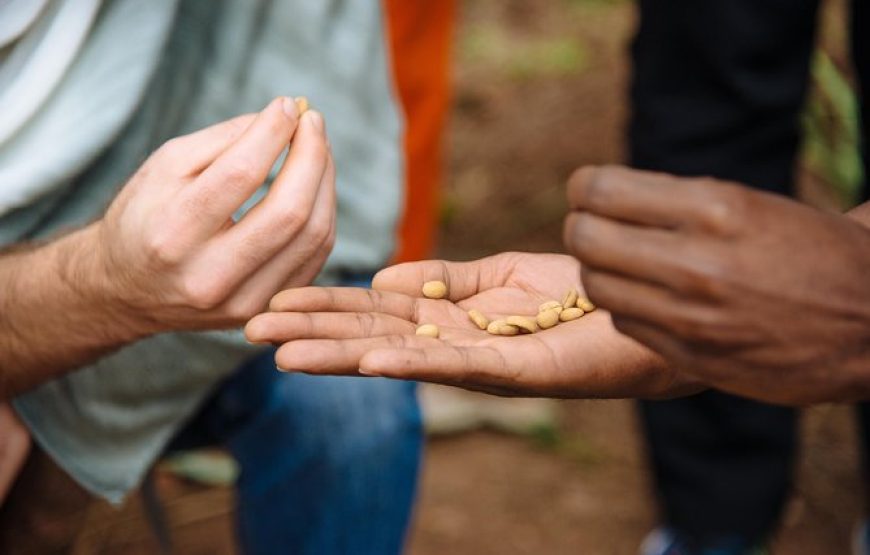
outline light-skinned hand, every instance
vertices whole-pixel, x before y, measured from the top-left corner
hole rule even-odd
[[[89,256],[83,256],[78,270],[99,293],[93,296],[116,304],[118,316],[150,333],[167,330],[224,328],[238,325],[265,308],[271,296],[284,287],[308,284],[319,271],[331,249],[335,235],[335,172],[322,116],[313,110],[300,116],[293,98],[275,99],[258,114],[242,116],[167,142],[150,157],[117,196],[103,219],[84,231],[89,240]],[[231,217],[265,181],[274,163],[290,145],[289,152],[267,195],[238,222]]]

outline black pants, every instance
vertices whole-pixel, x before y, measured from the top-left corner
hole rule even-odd
[[[630,124],[630,153],[633,166],[685,175],[707,175],[736,180],[754,187],[785,194],[793,193],[795,159],[800,140],[799,117],[808,85],[810,59],[815,36],[818,0],[640,0],[641,22],[633,47],[632,118]],[[797,441],[796,411],[790,409],[765,405],[713,391],[675,401],[641,403],[641,413],[649,443],[655,481],[661,498],[664,521],[702,544],[733,535],[760,542],[775,526],[789,490]],[[870,10],[866,0],[856,0],[853,9],[853,51],[864,107],[870,111]],[[863,123],[865,162],[868,131],[868,116]],[[870,422],[870,411],[861,410],[863,424]]]

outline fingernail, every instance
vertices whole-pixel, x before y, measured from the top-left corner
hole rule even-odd
[[[280,372],[284,373],[289,372],[289,370],[276,365],[276,369]]]
[[[380,376],[380,374],[375,371],[363,369],[364,368],[359,368],[358,370],[359,374],[366,376]]]
[[[322,115],[318,112],[314,110],[310,110],[307,112],[307,116],[310,120],[310,123],[317,129],[322,132],[324,129],[324,121]]]
[[[296,103],[293,99],[285,96],[282,100],[282,107],[285,114],[289,117],[294,117],[298,114],[297,110]]]

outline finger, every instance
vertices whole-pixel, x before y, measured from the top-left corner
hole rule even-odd
[[[302,339],[344,339],[363,338],[414,333],[415,325],[409,321],[391,315],[376,313],[319,313],[271,312],[255,316],[245,327],[246,338],[253,343],[282,343]]]
[[[334,205],[334,175],[326,140],[323,118],[317,112],[309,111],[302,117],[289,153],[281,169],[273,182],[267,195],[242,218],[227,234],[220,249],[227,253],[242,245],[249,246],[255,239],[257,251],[268,259],[300,233],[314,216],[313,210],[318,199],[324,200],[324,208],[332,213]],[[329,222],[329,218],[324,218],[321,223]]]
[[[263,183],[280,154],[287,146],[296,128],[298,117],[296,106],[292,99],[277,98],[261,111],[243,133],[215,159],[213,163],[203,171],[193,183],[181,190],[177,206],[191,214],[200,225],[198,230],[201,237],[208,237],[223,225],[232,215]]]
[[[409,296],[397,293],[360,288],[342,287],[323,288],[319,287],[304,287],[281,291],[273,297],[269,306],[270,310],[280,312],[374,312],[388,314],[406,320],[415,321],[416,301]]]
[[[695,236],[685,236],[660,229],[639,227],[635,225],[622,223],[589,213],[572,213],[566,218],[565,237],[566,248],[580,260],[583,265],[668,286],[689,293],[709,294],[717,276],[721,274],[722,259],[716,256],[716,251],[708,239]]]
[[[684,341],[702,341],[711,346],[741,342],[752,341],[751,327],[740,322],[722,318],[719,307],[684,297],[658,285],[585,267],[582,271],[582,279],[589,295],[594,304],[609,311],[616,317],[642,321],[654,326]]]
[[[724,186],[709,179],[681,178],[666,174],[635,170],[616,166],[582,168],[573,174],[568,183],[568,198],[571,209],[590,212],[606,217],[649,226],[673,229],[688,227],[719,227],[728,216],[719,198]]]
[[[328,339],[318,340],[299,340],[286,343],[276,351],[276,364],[278,368],[287,371],[299,371],[315,374],[358,374],[360,360],[367,351],[380,348],[430,348],[444,345],[440,340],[416,335],[391,335],[370,338],[335,340]]]
[[[161,147],[157,154],[161,159],[161,163],[167,163],[178,174],[184,176],[194,176],[200,173],[241,136],[256,118],[258,114],[244,114],[191,133],[171,139]]]
[[[683,342],[666,331],[645,321],[623,316],[613,315],[613,325],[621,333],[631,338],[662,356],[673,368],[685,368],[691,359],[691,351],[685,347]]]
[[[657,310],[663,310],[667,314],[671,313],[673,305],[681,300],[672,291],[662,286],[607,272],[584,266],[581,272],[581,279],[588,296],[595,305],[612,313],[635,317],[647,317]]]
[[[233,301],[245,305],[258,302],[265,306],[268,302],[264,297],[287,286],[288,282],[295,281],[299,284],[308,284],[320,270],[332,247],[335,225],[335,207],[334,168],[328,156],[326,171],[322,177],[310,216],[300,232],[293,234],[291,230],[269,232],[252,229],[241,230],[248,217],[229,230],[226,236],[208,247],[215,263],[228,269],[225,278],[232,284],[242,284],[235,293]],[[270,241],[276,242],[284,238],[275,254],[274,247],[256,243],[252,237],[264,237],[267,232],[272,234]]]
[[[310,284],[322,268],[334,246],[336,237],[337,213],[337,195],[335,185],[335,168],[331,152],[328,158],[328,163],[313,211],[305,229],[300,236],[299,242],[304,243],[309,241],[318,246],[311,256],[302,263],[296,265],[296,270],[285,276],[278,288],[270,289],[273,291]]]
[[[442,281],[447,285],[448,291],[447,298],[452,301],[460,301],[485,290],[505,285],[505,278],[510,274],[511,252],[468,262],[455,262],[440,260],[432,260],[399,264],[380,271],[373,279],[373,288],[378,290],[398,292],[414,297],[422,297],[422,285],[429,281]]]
[[[375,349],[363,356],[360,361],[360,373],[371,375],[431,382],[462,387],[473,386],[486,389],[493,388],[515,389],[523,387],[518,373],[509,368],[508,363],[498,350],[488,347],[476,347],[442,346],[427,348],[407,348]]]

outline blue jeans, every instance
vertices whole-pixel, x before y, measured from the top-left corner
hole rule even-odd
[[[240,464],[241,471],[237,486],[237,526],[242,552],[249,555],[284,554],[315,555],[388,555],[401,553],[410,519],[422,447],[422,426],[413,383],[367,378],[309,376],[301,374],[283,374],[275,370],[272,350],[253,360],[224,382],[172,445],[176,448],[210,443],[225,445]]]

